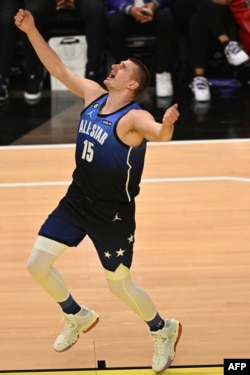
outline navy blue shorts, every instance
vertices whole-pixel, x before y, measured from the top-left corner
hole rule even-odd
[[[40,229],[39,234],[69,246],[76,246],[83,240],[86,235],[91,239],[96,249],[101,262],[104,268],[110,271],[115,271],[120,264],[130,268],[132,263],[135,225],[135,201],[127,203],[98,200],[82,195],[73,183],[69,188],[65,196],[59,203],[57,207],[48,217]]]

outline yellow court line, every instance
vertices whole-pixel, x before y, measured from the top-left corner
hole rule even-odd
[[[150,369],[105,369],[101,370],[97,369],[95,370],[71,370],[63,371],[65,370],[59,371],[61,370],[53,371],[32,371],[4,372],[0,371],[0,373],[6,373],[9,375],[36,375],[40,374],[45,375],[55,375],[59,374],[64,375],[152,375],[156,373]],[[161,374],[166,375],[223,375],[223,367],[190,367],[186,368],[171,368]]]

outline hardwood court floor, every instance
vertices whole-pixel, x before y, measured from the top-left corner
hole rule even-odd
[[[134,262],[132,274],[136,282],[147,290],[164,316],[179,319],[183,325],[183,332],[173,366],[215,365],[222,366],[224,358],[249,358],[250,316],[250,226],[250,177],[249,173],[250,157],[250,140],[227,140],[229,141],[175,142],[159,144],[149,144],[140,195],[137,199],[137,226]],[[24,267],[40,224],[64,193],[70,181],[74,162],[74,145],[0,147],[0,167],[1,171],[0,194],[1,207],[0,226],[1,230],[0,245],[0,289],[1,311],[0,327],[1,337],[0,370],[79,369],[96,369],[98,361],[105,361],[107,368],[149,368],[151,363],[152,342],[145,325],[107,290],[102,270],[91,242],[87,238],[78,248],[69,250],[57,261],[57,267],[64,276],[74,297],[99,312],[100,321],[94,330],[82,336],[76,346],[64,353],[55,353],[52,349],[52,343],[62,327],[61,315],[58,307],[31,279]],[[184,373],[171,369],[168,374],[178,375]]]
[[[63,371],[59,371],[60,374],[67,375],[151,375],[156,374],[150,369],[120,369],[100,370],[77,370]],[[200,367],[178,368],[171,368],[167,370],[168,375],[223,375],[223,368],[216,366],[212,366],[210,367]],[[31,371],[27,372],[22,370],[21,375],[36,375],[41,372],[35,371]],[[45,375],[54,375],[58,374],[58,371],[43,371],[42,374]],[[9,375],[17,375],[19,372],[8,372]]]

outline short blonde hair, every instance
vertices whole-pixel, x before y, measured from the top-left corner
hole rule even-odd
[[[136,96],[143,92],[146,89],[150,82],[150,74],[149,70],[143,62],[136,58],[132,57],[127,59],[132,62],[137,66],[135,67],[137,67],[135,71],[135,79],[139,84],[138,88],[135,90],[135,94]]]

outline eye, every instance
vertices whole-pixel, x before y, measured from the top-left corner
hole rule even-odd
[[[121,65],[121,69],[124,70],[126,69],[126,67],[124,63],[122,61]]]

